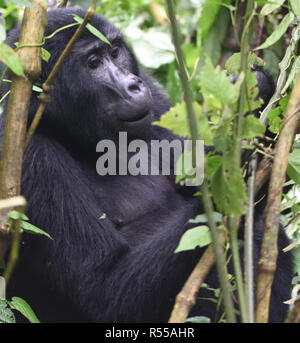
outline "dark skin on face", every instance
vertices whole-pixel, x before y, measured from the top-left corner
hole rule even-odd
[[[128,61],[128,53],[119,35],[111,40],[112,47],[106,46],[101,42],[94,42],[92,46],[87,48],[87,53],[85,59],[85,63],[88,73],[95,82],[104,86],[107,95],[110,100],[105,104],[109,105],[104,110],[110,117],[117,115],[117,120],[130,123],[139,122],[151,114],[152,101],[152,97],[150,89],[144,83],[141,78],[129,71],[129,67],[126,61]]]

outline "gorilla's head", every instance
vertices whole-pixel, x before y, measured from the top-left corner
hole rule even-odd
[[[94,144],[98,140],[124,130],[133,135],[148,131],[153,117],[152,107],[153,103],[151,88],[153,83],[147,76],[141,76],[136,60],[124,41],[119,30],[106,19],[99,15],[95,15],[90,24],[102,33],[110,41],[111,45],[100,40],[86,28],[80,38],[75,45],[56,76],[50,102],[47,107],[38,129],[58,130],[68,136],[79,138],[83,144],[85,139]],[[40,86],[46,79],[58,58],[74,33],[78,26],[71,26],[58,31],[57,30],[75,22],[73,14],[84,17],[85,11],[79,9],[67,8],[48,11],[48,23],[45,33],[46,37],[57,31],[52,38],[46,40],[44,47],[51,55],[48,62],[43,61],[41,79],[37,82]],[[18,40],[19,28],[8,37],[8,42],[11,46]],[[34,114],[38,104],[37,98],[38,94],[34,94],[30,114],[30,121]]]

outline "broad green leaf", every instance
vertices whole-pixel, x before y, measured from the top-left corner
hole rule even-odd
[[[246,78],[247,94],[248,98],[245,102],[244,113],[251,112],[252,112],[261,107],[263,100],[259,98],[260,99],[257,99],[259,92],[259,90],[257,86],[258,84],[256,73],[254,73],[247,69]]]
[[[201,38],[203,38],[210,32],[213,25],[215,26],[217,17],[219,19],[218,15],[223,6],[225,6],[231,2],[230,0],[223,0],[222,2],[207,0],[209,1],[201,1],[203,5],[201,11],[201,15],[198,21],[198,25],[201,29]]]
[[[234,53],[227,61],[225,65],[225,67],[228,73],[238,73],[240,69],[241,61],[241,53]],[[254,65],[259,66],[265,66],[265,64],[264,60],[258,57],[255,53],[251,52],[250,51],[248,58],[248,67],[249,69],[253,68]]]
[[[290,0],[290,3],[293,11],[296,16],[300,16],[300,1],[298,0]]]
[[[222,157],[218,155],[214,155],[216,156],[211,156],[207,157],[205,166],[205,170],[206,176],[210,179],[212,176],[216,171],[220,165],[222,161]]]
[[[300,149],[294,149],[292,153],[289,154],[289,163],[287,171],[288,176],[295,181],[296,184],[300,185]]]
[[[206,57],[210,58],[213,64],[214,65],[218,64],[221,56],[222,50],[222,43],[225,38],[230,21],[229,11],[224,7],[220,11],[214,23],[209,30],[203,39],[200,60],[199,65],[199,69],[202,69],[206,62]],[[207,4],[209,1],[204,2]]]
[[[40,323],[39,319],[36,316],[34,312],[30,306],[24,299],[17,297],[13,297],[11,301],[7,301],[10,307],[13,309],[18,311],[24,316],[32,323]]]
[[[245,183],[244,182],[241,169],[234,168],[235,164],[234,154],[231,150],[227,152],[225,152],[222,158],[222,163],[215,173],[212,178],[212,182],[211,187],[213,198],[216,204],[218,210],[226,215],[231,216],[238,216],[244,214],[245,212],[247,200]]]
[[[211,237],[208,226],[197,226],[197,227],[187,230],[182,236],[178,246],[174,252],[176,253],[179,252],[188,250],[192,250],[196,248],[198,246],[202,247],[207,245],[211,243]]]
[[[24,232],[32,234],[44,235],[45,236],[52,240],[54,239],[46,232],[31,224],[27,222],[23,221],[22,220],[21,226],[24,231]]]
[[[9,46],[3,42],[0,42],[0,60],[6,64],[16,75],[25,77],[22,64],[16,52]]]
[[[210,30],[210,29],[214,22],[220,10],[221,6],[221,2],[207,1],[203,1],[203,6],[201,11],[201,15],[198,21],[198,25],[201,29],[201,37],[204,38]]]
[[[280,117],[282,116],[286,113],[286,109],[290,96],[291,95],[285,95],[279,102],[279,106],[276,107],[272,109],[268,115],[268,121],[269,125],[268,129],[272,132],[277,134],[280,130],[282,123],[283,119]]]
[[[142,65],[148,68],[156,69],[162,65],[168,64],[174,61],[175,57],[175,50],[169,33],[159,31],[158,29],[150,29],[145,32],[138,27],[131,25],[125,30],[125,35],[131,45],[136,57]]]
[[[161,116],[160,121],[155,121],[151,124],[163,127],[169,130],[178,135],[189,138],[190,136],[190,132],[187,119],[187,114],[185,102],[181,102],[172,107],[168,112]],[[202,107],[197,102],[193,102],[193,106],[198,123],[198,127],[199,131],[200,139],[204,140],[206,145],[212,145],[212,135],[209,127],[209,123],[206,115],[202,114]]]
[[[227,106],[226,105],[222,113],[221,118],[216,128],[214,137],[213,142],[214,148],[215,146],[216,151],[220,152],[224,152],[227,150],[229,150],[232,145],[232,140],[231,131],[233,115],[231,108]],[[210,159],[209,157],[208,160]]]
[[[0,323],[16,323],[14,315],[10,308],[9,308],[6,300],[2,299],[0,299]]]
[[[87,24],[86,27],[90,32],[102,41],[106,43],[111,46],[111,44],[108,40],[100,31],[90,24]],[[83,19],[77,15],[76,14],[72,14],[74,18],[74,20],[78,22],[80,25],[83,21]]]
[[[175,134],[180,135],[184,137],[188,137],[191,135],[190,134],[187,121],[186,106],[184,102],[180,102],[182,103],[178,103],[173,107],[166,113],[160,117],[160,121],[155,121],[151,124],[163,127],[170,130],[171,131]]]
[[[193,44],[184,44],[182,47],[183,52],[186,65],[188,68],[193,69],[195,65],[196,60],[199,58],[201,49]]]
[[[193,219],[191,219],[187,222],[192,223],[207,223],[207,218],[206,214],[200,214],[202,215],[198,215]],[[223,217],[221,213],[215,212],[213,212],[213,215],[215,222],[219,223],[222,222]]]
[[[294,14],[290,12],[289,13],[285,15],[285,16],[278,26],[273,32],[266,40],[263,44],[259,46],[256,50],[261,49],[265,49],[268,47],[269,47],[275,43],[283,36],[294,19]]]
[[[22,219],[23,220],[28,221],[29,219],[26,215],[19,212],[15,210],[13,210],[9,213],[9,217],[15,220],[19,219],[20,214]]]
[[[278,8],[283,4],[285,0],[268,0],[268,4],[265,4],[262,9],[260,13],[260,15],[264,16],[268,15]],[[295,0],[297,1],[299,0]]]
[[[227,76],[225,71],[221,70],[220,66],[214,67],[210,60],[207,57],[206,63],[202,70],[200,84],[203,96],[205,101],[205,105],[208,110],[216,108],[219,109],[223,109],[225,105],[232,103],[236,96],[236,89],[234,85],[231,81],[230,77]]]
[[[263,135],[265,131],[265,127],[260,121],[260,120],[253,115],[247,115],[244,119],[243,121],[242,138],[248,139],[250,140],[256,137]]]

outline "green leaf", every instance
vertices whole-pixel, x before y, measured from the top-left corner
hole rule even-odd
[[[240,168],[235,168],[235,154],[231,151],[226,151],[222,157],[222,163],[215,173],[212,178],[212,182],[211,187],[213,198],[216,204],[218,210],[226,215],[231,216],[238,216],[244,214],[245,212],[247,200],[246,192],[246,188],[243,177],[242,172]]]
[[[42,55],[42,59],[47,62],[48,62],[51,56],[50,52],[43,48],[41,48]]]
[[[281,92],[281,94],[287,93],[286,92],[287,90],[292,83],[296,81],[298,74],[299,76],[300,68],[300,56],[298,56],[295,60],[293,64],[289,73],[288,74],[288,78],[284,87]]]
[[[278,8],[283,4],[285,0],[268,0],[268,4],[264,5],[260,13],[260,15],[264,16],[268,15]],[[299,0],[295,0],[297,1]]]
[[[7,301],[7,302],[11,308],[18,311],[24,316],[32,323],[40,323],[39,319],[36,316],[34,312],[30,306],[24,299],[17,297],[13,297],[11,301]]]
[[[290,96],[289,94],[285,96],[279,101],[279,106],[276,107],[272,109],[268,115],[268,121],[269,125],[268,129],[272,132],[276,134],[280,131],[282,125],[283,119],[280,117],[286,113],[286,109]]]
[[[186,104],[183,102],[177,104],[173,107],[166,113],[160,117],[160,121],[155,121],[151,124],[163,127],[171,131],[175,134],[185,137],[190,138],[190,132],[188,124],[187,117]],[[212,135],[209,124],[207,116],[202,113],[202,106],[195,102],[194,101],[193,106],[198,123],[198,127],[199,131],[200,139],[204,141],[206,145],[212,145]]]
[[[202,247],[207,245],[211,243],[211,237],[208,226],[197,226],[197,227],[187,230],[183,235],[178,246],[174,252],[176,253],[179,252],[188,250],[192,250],[196,248],[198,246]]]
[[[233,114],[231,108],[227,106],[226,105],[222,113],[221,118],[217,126],[215,131],[215,135],[213,140],[213,144],[215,147],[216,151],[223,152],[224,152],[229,149],[232,145],[231,129],[232,125]],[[207,159],[210,160],[211,158]],[[211,172],[210,174],[207,175],[211,175]]]
[[[251,112],[261,107],[263,100],[259,99],[257,99],[259,91],[258,86],[257,88],[258,83],[256,74],[251,72],[250,70],[247,70],[246,77],[246,83],[247,89],[248,101],[245,101],[244,113]]]
[[[11,47],[6,44],[2,42],[0,42],[0,60],[6,64],[16,75],[25,77],[22,64],[17,54]]]
[[[290,3],[293,11],[296,16],[300,16],[300,1],[298,0],[290,0]]]
[[[201,36],[202,38],[206,36],[214,22],[220,10],[221,6],[221,2],[209,1],[203,1],[203,6],[201,11],[201,15],[198,22],[198,25],[201,29]]]
[[[193,219],[191,219],[187,222],[192,223],[207,223],[207,218],[206,214],[200,214],[202,215],[198,215]],[[222,214],[217,212],[213,212],[214,221],[218,223],[222,222],[223,218]]]
[[[225,65],[225,67],[228,73],[238,73],[240,69],[241,59],[241,53],[234,53],[227,61]],[[265,63],[263,59],[259,58],[255,53],[251,52],[250,51],[248,58],[248,68],[250,69],[254,67],[255,65],[258,66],[265,66],[266,63]]]
[[[205,101],[205,105],[208,110],[216,108],[219,109],[223,109],[225,105],[229,104],[233,102],[237,95],[236,88],[232,83],[230,77],[227,76],[225,71],[221,70],[220,66],[214,67],[209,58],[207,58],[206,63],[202,71],[200,83],[202,93]]]
[[[256,137],[263,135],[265,131],[265,127],[260,121],[260,120],[253,115],[248,115],[244,118],[243,123],[242,138],[248,139],[250,140]]]
[[[6,300],[2,299],[0,299],[0,323],[15,323],[15,317],[13,313],[10,308],[9,308]]]
[[[287,171],[288,176],[295,181],[296,184],[300,185],[300,149],[294,149],[292,153],[289,154],[289,163]]]
[[[175,134],[180,135],[184,137],[189,137],[190,135],[187,120],[186,106],[184,102],[180,102],[182,103],[178,103],[173,107],[166,113],[160,117],[160,121],[155,121],[151,124],[163,127],[170,130],[171,131]]]
[[[142,30],[134,25],[130,25],[125,31],[125,35],[131,45],[135,55],[141,64],[147,68],[156,69],[162,65],[168,64],[174,61],[175,57],[175,52],[174,47],[172,43],[171,37],[169,33],[158,31],[158,29],[150,29],[146,32]]]
[[[43,89],[35,85],[33,85],[32,90],[36,92],[40,92],[39,93],[43,92]]]
[[[290,12],[283,18],[283,19],[278,26],[273,32],[267,39],[264,43],[254,50],[263,49],[269,47],[275,43],[283,36],[294,19],[294,14]]]
[[[196,46],[193,44],[185,44],[182,46],[182,50],[184,54],[184,57],[186,65],[188,68],[193,69],[196,61],[199,58],[201,49],[199,48],[201,47]]]
[[[102,41],[106,43],[111,46],[111,44],[108,40],[100,31],[90,24],[87,24],[86,27],[90,32]],[[80,25],[83,21],[83,19],[77,15],[76,14],[72,14],[74,18],[74,20],[78,22]]]
[[[222,161],[222,157],[218,155],[214,156],[211,156],[207,157],[205,168],[205,171],[208,178],[210,179],[211,177],[216,171],[220,165]]]
[[[23,221],[22,220],[21,226],[24,231],[24,232],[32,234],[44,235],[45,236],[52,240],[54,239],[46,232],[31,224],[27,222]]]
[[[10,210],[9,217],[15,220],[19,219],[20,215],[21,215],[22,220],[28,221],[29,219],[26,215],[19,212],[15,210],[12,210],[11,212]]]
[[[36,6],[28,0],[6,0],[7,5],[12,4],[10,3],[20,6],[24,6],[28,8],[33,8]]]
[[[185,323],[211,323],[211,319],[207,317],[203,316],[194,316],[196,317],[191,317],[186,319]]]

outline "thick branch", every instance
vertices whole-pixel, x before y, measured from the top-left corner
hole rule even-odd
[[[21,60],[26,78],[20,76],[12,75],[12,83],[10,96],[8,102],[4,135],[2,143],[2,148],[0,166],[0,198],[5,198],[14,196],[20,194],[21,177],[22,169],[23,150],[29,106],[33,83],[39,76],[41,72],[41,47],[25,46],[18,49],[18,53]],[[42,0],[33,1],[35,7],[25,9],[19,41],[19,45],[38,45],[42,42],[47,21],[46,16],[46,9]],[[3,256],[8,246],[9,238],[3,232],[0,238],[0,257]],[[0,226],[4,227],[7,220],[7,216],[0,216]]]
[[[299,126],[300,96],[300,76],[299,76],[292,92],[288,105],[284,122],[275,149],[275,155],[269,188],[267,204],[265,212],[265,231],[261,251],[261,257],[259,263],[259,272],[256,299],[256,322],[267,322],[269,315],[269,308],[271,289],[276,268],[276,264],[278,252],[277,243],[280,210],[282,191],[286,178],[286,172],[288,165],[288,156],[292,146],[297,128]]]
[[[216,260],[214,250],[211,244],[205,251],[200,260],[190,275],[188,279],[180,292],[176,297],[175,305],[168,323],[181,323],[185,322],[191,309],[196,303],[196,296],[201,286],[214,264]],[[219,237],[221,245],[225,243],[225,235],[220,233]]]

